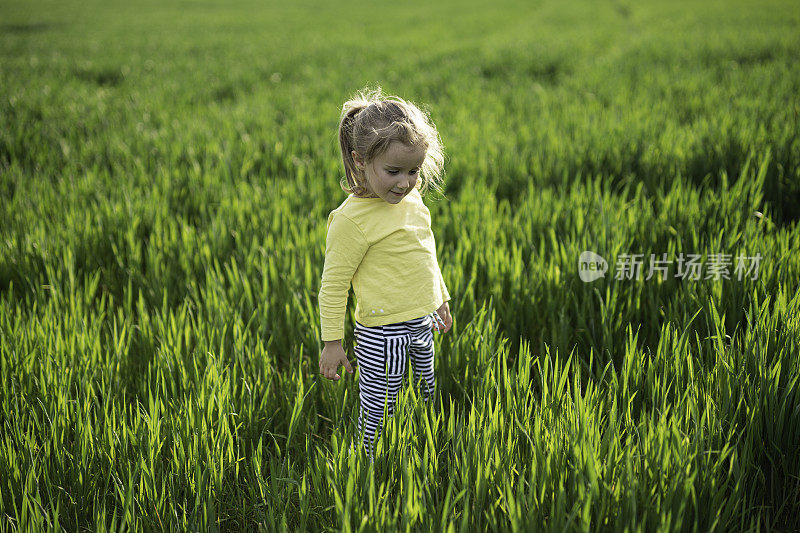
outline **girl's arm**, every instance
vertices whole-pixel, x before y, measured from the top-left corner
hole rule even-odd
[[[318,299],[320,308],[322,339],[325,345],[320,355],[319,368],[322,375],[328,379],[339,380],[338,368],[341,364],[352,374],[353,370],[341,343],[344,336],[344,319],[346,310],[348,293],[353,276],[368,248],[367,240],[360,228],[350,219],[340,213],[329,220],[326,242],[325,264],[323,270],[322,281]]]

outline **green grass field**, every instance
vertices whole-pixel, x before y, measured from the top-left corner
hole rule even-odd
[[[795,1],[661,2],[608,1],[455,3],[299,2],[23,2],[0,3],[0,531],[64,530],[657,531],[800,530],[800,12]],[[386,427],[374,466],[362,454],[356,429],[358,390],[354,375],[335,383],[317,374],[321,346],[317,300],[324,258],[326,217],[344,198],[336,132],[342,102],[368,83],[421,104],[437,124],[447,153],[445,198],[427,197],[455,326],[435,340],[438,411],[418,401],[410,387]],[[588,249],[608,260],[607,276],[589,283],[579,279],[578,257]],[[645,253],[641,279],[615,279],[618,258]],[[699,280],[676,276],[678,255],[699,254],[704,268]],[[666,277],[646,278],[651,254],[673,261]],[[730,254],[729,278],[706,275],[715,254]],[[737,279],[736,256],[762,257],[757,271]],[[350,299],[344,344],[352,362],[354,302]]]

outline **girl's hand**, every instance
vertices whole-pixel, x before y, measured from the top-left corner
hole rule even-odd
[[[321,373],[327,378],[336,381],[340,380],[340,376],[337,372],[340,365],[343,365],[351,375],[353,373],[353,369],[347,358],[343,348],[339,341],[335,343],[326,344],[320,356],[319,368]]]
[[[448,302],[444,302],[435,313],[438,314],[438,319],[435,320],[433,326],[434,330],[444,333],[448,332],[452,326],[452,317],[450,313],[449,306]],[[438,320],[439,318],[442,321],[437,323]]]

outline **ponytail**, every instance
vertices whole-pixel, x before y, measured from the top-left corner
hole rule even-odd
[[[347,102],[343,106],[338,135],[346,175],[340,184],[345,191],[358,195],[363,194],[367,190],[361,183],[361,172],[356,166],[352,154],[354,149],[353,138],[353,128],[356,115],[368,105],[368,102],[359,101],[355,99]]]

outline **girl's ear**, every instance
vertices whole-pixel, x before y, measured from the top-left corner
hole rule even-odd
[[[361,157],[359,156],[355,150],[351,150],[351,155],[355,164],[358,169],[363,170],[365,169],[365,164]]]

